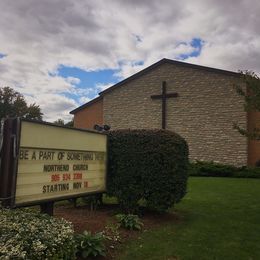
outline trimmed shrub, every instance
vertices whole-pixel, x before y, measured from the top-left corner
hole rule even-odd
[[[237,167],[213,162],[197,161],[195,162],[190,163],[189,168],[189,175],[191,176],[218,177],[228,177],[247,178],[260,178],[260,168],[241,167]]]
[[[144,199],[149,208],[159,211],[164,211],[173,206],[173,204],[179,202],[186,193],[186,187],[188,174],[187,170],[188,166],[188,147],[186,141],[180,136],[173,132],[165,130],[117,130],[109,132],[108,137],[109,156],[108,167],[108,195],[117,197],[119,203],[123,211],[131,214],[137,210],[139,200]]]
[[[45,214],[41,214],[29,209],[6,209],[0,208],[0,259],[30,259],[34,260],[45,259],[75,259],[75,253],[74,232],[72,224],[62,219],[56,219]]]

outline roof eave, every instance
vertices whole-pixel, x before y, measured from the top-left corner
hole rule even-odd
[[[200,69],[211,72],[219,73],[227,75],[236,77],[240,77],[242,75],[238,72],[236,72],[225,70],[220,69],[204,66],[189,63],[164,58],[140,71],[116,84],[99,93],[99,96],[96,98],[73,110],[69,112],[71,113],[69,114],[74,114],[83,109],[102,99],[104,94],[108,93],[120,86],[124,85],[124,84],[141,76],[147,72],[165,63],[177,65],[187,67],[198,69]]]
[[[164,58],[159,61],[140,71],[131,76],[116,84],[99,93],[100,97],[101,96],[107,93],[124,84],[132,80],[141,76],[142,75],[158,66],[159,66],[165,63],[177,65],[187,67],[198,69],[206,70],[206,71],[224,74],[226,75],[238,77],[242,75],[240,73],[231,71],[214,68],[205,66],[198,65],[190,63],[183,62],[181,61],[177,61],[169,59]]]

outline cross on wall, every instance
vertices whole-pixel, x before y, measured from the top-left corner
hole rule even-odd
[[[166,129],[166,102],[168,98],[174,98],[179,97],[179,94],[177,93],[167,93],[166,86],[166,81],[163,81],[162,84],[162,94],[158,95],[151,95],[151,98],[154,99],[161,99],[162,101],[162,129]]]

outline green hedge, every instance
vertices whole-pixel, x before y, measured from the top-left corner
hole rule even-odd
[[[130,213],[135,211],[138,207],[138,203],[141,199],[145,200],[148,207],[160,211],[165,211],[175,203],[179,202],[185,194],[188,174],[188,147],[186,141],[180,136],[170,131],[162,130],[117,130],[109,132],[108,144],[109,150],[108,177],[108,195],[115,196],[118,200],[121,207],[124,211]]]
[[[45,214],[41,214],[29,209],[6,209],[0,208],[0,259],[29,259],[33,260],[46,259],[75,259],[75,252],[74,231],[72,225],[68,222],[62,219],[56,219]]]
[[[213,162],[198,161],[190,163],[189,168],[189,175],[192,176],[196,176],[215,177],[227,177],[248,178],[260,178],[260,168],[241,167],[237,167]]]

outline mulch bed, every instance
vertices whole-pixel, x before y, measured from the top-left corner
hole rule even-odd
[[[73,223],[75,232],[79,233],[83,233],[84,230],[90,231],[93,233],[99,232],[104,230],[107,225],[111,223],[116,223],[115,215],[119,212],[118,206],[113,204],[106,204],[98,207],[95,211],[91,211],[88,205],[74,207],[72,204],[67,204],[67,205],[55,207],[54,212],[54,216],[59,218],[63,218]],[[162,214],[157,213],[150,211],[144,210],[141,219],[144,224],[142,231],[129,231],[124,229],[120,229],[121,244],[128,240],[137,238],[141,233],[161,225],[166,224],[170,222],[179,222],[179,217],[175,214],[166,213]],[[96,259],[113,259],[117,254],[116,250],[120,243],[110,244],[108,247],[107,257],[103,257],[95,258]]]

